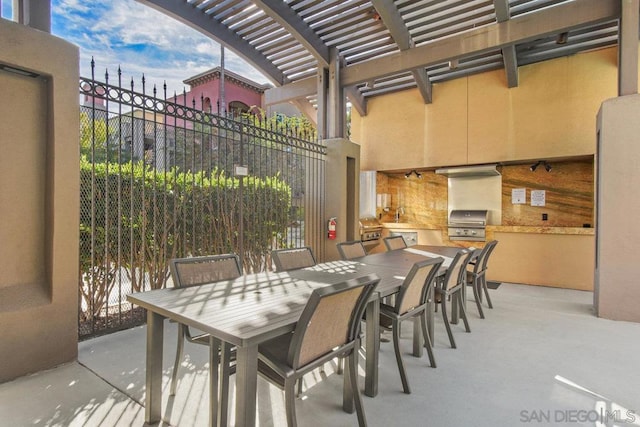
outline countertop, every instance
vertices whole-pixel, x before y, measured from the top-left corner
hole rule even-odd
[[[440,225],[432,224],[401,222],[398,223],[394,222],[384,222],[382,224],[383,228],[392,229],[397,229],[418,230],[422,229],[433,230],[440,230],[446,227]]]
[[[555,227],[533,226],[490,226],[492,225],[486,227],[487,232],[523,233],[534,234],[550,234],[573,235],[595,235],[595,228],[571,227]]]
[[[512,226],[490,225],[486,227],[486,232],[522,233],[527,234],[547,234],[570,235],[595,235],[595,228],[571,227],[556,227],[534,226]],[[393,222],[382,222],[383,228],[397,230],[446,230],[446,225],[430,224],[421,223],[401,222],[397,223]]]

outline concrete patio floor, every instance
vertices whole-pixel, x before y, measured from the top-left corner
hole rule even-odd
[[[436,369],[429,368],[426,356],[415,358],[411,356],[411,322],[403,325],[403,348],[412,394],[403,394],[391,343],[381,344],[379,394],[376,398],[363,397],[368,424],[372,426],[492,426],[541,425],[640,426],[640,372],[638,361],[640,350],[640,324],[599,319],[593,315],[592,293],[503,283],[498,289],[490,291],[496,308],[486,311],[486,319],[480,320],[472,302],[468,306],[472,333],[466,334],[461,325],[453,326],[458,349],[450,349],[440,316],[436,316],[435,353],[438,365]],[[78,361],[0,385],[0,426],[143,426],[144,420],[145,326],[81,342]],[[175,348],[176,324],[166,323],[165,328],[163,426],[204,426],[208,423],[207,352],[205,347],[186,344],[177,395],[169,399],[168,390]],[[340,410],[342,377],[333,372],[334,366],[326,365],[326,381],[316,382],[323,374],[315,372],[305,378],[306,390],[296,406],[300,426],[357,426],[356,414],[346,414]],[[286,426],[283,393],[259,378],[257,419],[260,426]],[[360,369],[361,390],[364,380]]]

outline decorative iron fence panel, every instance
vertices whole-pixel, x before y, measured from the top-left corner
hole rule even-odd
[[[171,258],[233,252],[241,256],[245,273],[271,268],[270,251],[277,248],[321,244],[304,237],[321,235],[322,201],[326,148],[315,140],[314,134],[283,124],[277,119],[257,116],[225,117],[175,102],[185,95],[168,98],[165,87],[160,99],[155,87],[147,94],[143,77],[140,91],[135,89],[133,80],[124,88],[119,71],[116,85],[111,83],[106,72],[104,82],[97,81],[92,70],[92,78],[80,78],[80,93],[84,100],[80,108],[81,122],[80,208],[79,335],[81,339],[141,324],[145,319],[142,309],[130,306],[125,297],[129,293],[171,286],[168,262]]]

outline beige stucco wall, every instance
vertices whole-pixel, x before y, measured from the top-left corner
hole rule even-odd
[[[595,119],[602,102],[617,95],[617,48],[613,47],[519,67],[519,86],[508,89],[504,70],[497,70],[433,85],[433,103],[425,105],[416,89],[369,99],[367,116],[361,118],[354,110],[352,114],[351,139],[361,145],[361,165],[363,170],[395,171],[471,164],[521,162],[532,160],[591,156],[596,153]],[[489,276],[495,280],[592,290],[595,246],[594,236],[570,236],[527,233],[503,233],[496,237],[501,241],[495,253]]]
[[[351,139],[362,146],[361,162],[363,170],[394,170],[573,156],[591,155],[595,153],[594,120],[601,103],[606,99],[617,96],[617,48],[610,48],[519,67],[519,87],[507,88],[503,69],[433,85],[433,103],[425,105],[416,89],[373,98],[368,101],[368,114],[364,118],[352,111]]]
[[[540,233],[521,233],[499,232],[493,232],[493,238],[499,242],[491,256],[487,275],[487,279],[500,282],[519,283],[592,291],[593,287],[594,254],[595,248],[593,235],[550,234]]]
[[[640,186],[640,145],[637,140],[640,133],[640,95],[631,95],[608,100],[603,104],[598,119],[598,129],[600,137],[600,146],[596,160],[598,174],[597,187],[597,255],[595,278],[595,301],[598,315],[610,319],[640,322],[640,283],[637,272],[638,258],[638,244],[640,236],[637,220],[640,216],[640,200],[637,196],[637,190]]]
[[[0,229],[0,344],[0,382],[61,364],[75,359],[77,354],[79,182],[78,48],[49,34],[0,18],[0,63],[40,74],[37,78],[25,77],[0,70],[0,85],[3,89],[3,98],[0,109],[0,215],[2,222]]]

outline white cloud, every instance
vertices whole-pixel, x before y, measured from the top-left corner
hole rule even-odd
[[[79,0],[58,0],[55,6],[59,8],[62,12],[66,13],[73,12],[88,12],[90,9],[86,2],[83,2]]]
[[[53,21],[58,19],[64,23],[58,27],[57,34],[80,46],[81,52],[81,75],[90,76],[90,61],[94,56],[96,64],[96,78],[103,80],[105,68],[109,70],[110,81],[117,81],[117,69],[121,67],[123,84],[128,87],[132,76],[137,89],[141,90],[140,78],[145,75],[148,93],[155,84],[161,90],[165,80],[171,95],[175,92],[181,93],[184,87],[183,80],[220,64],[220,47],[214,40],[160,12],[131,0],[121,0],[86,2],[78,0],[52,0]],[[225,67],[259,83],[267,83],[268,79],[230,50],[225,48]]]
[[[220,46],[216,43],[212,41],[206,41],[204,42],[198,43],[195,47],[196,52],[202,54],[212,54],[214,50],[214,49],[218,51],[220,50]]]
[[[114,39],[127,45],[138,44],[155,45],[167,49],[180,50],[187,46],[193,46],[194,41],[202,37],[192,29],[153,9],[130,0],[117,0],[110,3],[110,8],[104,11],[100,19],[96,24],[94,31],[110,33]]]

